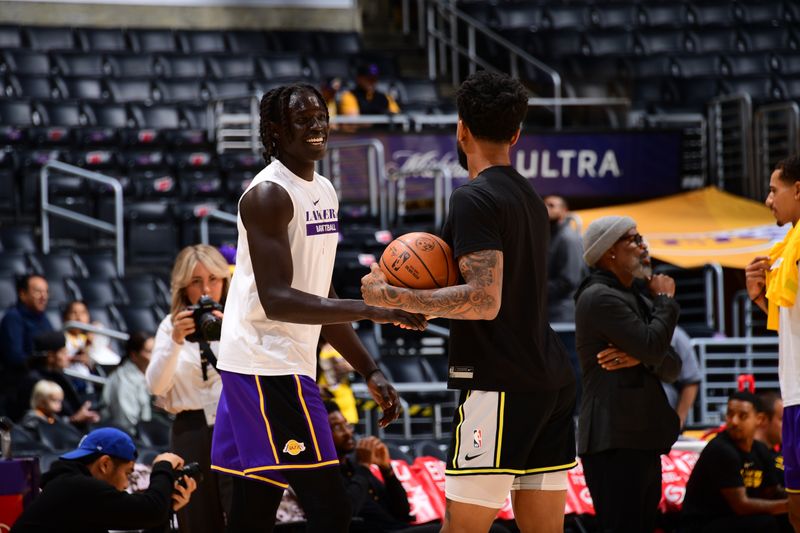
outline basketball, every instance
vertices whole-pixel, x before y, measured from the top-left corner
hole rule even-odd
[[[455,285],[458,280],[458,272],[449,245],[437,236],[422,232],[415,232],[402,235],[390,243],[384,251],[380,259],[380,268],[387,278],[389,284],[396,286],[417,289],[435,289]]]

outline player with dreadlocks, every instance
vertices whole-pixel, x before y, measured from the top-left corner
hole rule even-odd
[[[339,232],[337,195],[329,180],[315,172],[315,162],[324,157],[329,131],[327,106],[318,91],[310,85],[279,86],[261,98],[261,139],[267,166],[253,180],[239,201],[237,265],[228,293],[217,365],[223,380],[223,392],[218,406],[212,452],[212,469],[234,476],[232,508],[228,523],[228,532],[271,531],[284,488],[291,484],[308,518],[308,532],[347,532],[351,513],[339,472],[339,463],[325,409],[316,384],[316,348],[320,334],[364,377],[373,396],[383,410],[382,426],[399,416],[400,400],[350,326],[351,322],[366,319],[421,330],[427,325],[423,316],[365,305],[361,300],[339,300],[330,285]]]

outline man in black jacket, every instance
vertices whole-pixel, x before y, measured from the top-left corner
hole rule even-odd
[[[62,456],[43,477],[43,491],[23,513],[12,528],[12,533],[44,533],[56,531],[67,533],[105,533],[109,530],[133,530],[164,531],[169,523],[170,509],[176,510],[187,504],[196,486],[195,480],[188,476],[176,482],[176,471],[183,467],[183,459],[171,453],[163,453],[155,458],[149,488],[143,492],[132,495],[124,491],[128,485],[128,476],[133,472],[136,450],[133,442],[127,434],[114,428],[102,428],[93,431],[83,438],[78,448]]]
[[[594,269],[581,285],[576,296],[576,343],[582,369],[583,396],[580,408],[578,450],[602,532],[649,532],[653,530],[661,493],[661,454],[667,453],[679,434],[679,418],[669,404],[660,382],[676,380],[681,368],[680,360],[669,345],[678,317],[679,308],[674,299],[675,282],[665,275],[652,276],[647,282],[653,299],[646,298],[633,287],[633,280],[645,275],[642,262],[647,254],[643,239],[631,217],[608,216],[598,219],[589,226],[584,235],[584,261]]]

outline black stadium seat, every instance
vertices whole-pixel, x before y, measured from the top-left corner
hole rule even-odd
[[[251,79],[257,76],[256,66],[252,57],[248,56],[234,56],[231,55],[223,57],[213,57],[209,58],[210,71],[214,78],[221,80],[228,80],[232,78]]]
[[[35,134],[41,144],[58,143],[62,144],[72,142],[76,131],[87,124],[87,120],[79,103],[73,101],[67,102],[52,101],[40,103],[37,108],[41,116],[41,127],[37,128]]]
[[[562,30],[581,31],[588,27],[589,21],[589,13],[587,8],[583,6],[565,5],[554,5],[547,8],[543,16],[543,24],[546,29],[551,30]]]
[[[636,26],[637,22],[637,13],[634,5],[622,3],[617,5],[613,4],[607,4],[598,6],[590,12],[590,20],[593,25],[599,28],[607,29],[630,30]]]
[[[83,50],[94,52],[124,52],[130,49],[122,29],[98,28],[80,28],[76,31]]]
[[[67,281],[67,285],[71,288],[76,298],[85,302],[88,306],[97,307],[103,307],[111,305],[127,304],[126,298],[114,284],[114,280],[88,279],[72,279]]]
[[[154,53],[172,53],[181,51],[178,47],[174,33],[170,30],[165,30],[151,29],[149,30],[141,29],[139,30],[129,30],[128,34],[131,40],[132,46],[135,52]]]
[[[355,32],[315,32],[315,36],[317,40],[317,52],[325,52],[335,54],[357,54],[361,52],[363,48],[359,34]]]
[[[81,261],[86,266],[89,277],[93,279],[112,279],[120,277],[117,268],[115,258],[110,252],[95,251],[93,252],[84,252],[80,254]]]
[[[132,78],[145,78],[154,77],[157,73],[156,63],[154,57],[146,52],[141,54],[132,54],[107,56],[107,60],[113,77]]]
[[[54,54],[53,59],[54,63],[59,73],[65,76],[88,77],[102,77],[110,72],[102,55],[94,53],[71,53],[69,54]]]
[[[68,28],[46,27],[28,27],[23,29],[27,41],[31,49],[45,51],[74,50],[78,48],[76,40],[72,30]]]
[[[155,276],[144,274],[145,275],[126,276],[121,282],[127,293],[130,305],[137,306],[144,306],[148,307],[169,305],[169,296],[168,291],[164,295],[160,280]]]
[[[52,72],[49,56],[43,52],[20,49],[16,50],[11,49],[2,51],[2,70],[17,74],[46,76],[51,74]]]
[[[128,257],[135,263],[159,263],[172,260],[177,252],[177,231],[171,207],[168,203],[156,202],[139,202],[126,205],[125,211],[126,225],[128,236]]]
[[[0,277],[7,278],[13,278],[17,276],[20,276],[32,271],[25,254],[23,252],[10,250],[7,250],[0,254]]]
[[[13,26],[0,26],[0,49],[9,49],[22,47],[22,36],[20,28]]]
[[[17,303],[18,300],[15,279],[4,274],[0,279],[0,311],[3,311],[9,307]]]
[[[178,34],[178,38],[182,43],[182,47],[184,52],[191,54],[223,53],[227,51],[226,46],[224,33],[220,31],[186,31]]]
[[[156,85],[160,94],[160,99],[165,102],[199,102],[207,100],[208,96],[202,81],[194,79],[178,80],[167,80],[159,81]]]
[[[662,3],[650,2],[638,4],[638,12],[637,17],[639,28],[676,28],[683,27],[687,19],[687,15],[686,6],[682,3],[672,3],[666,2]]]
[[[0,143],[10,143],[21,142],[25,140],[27,136],[27,129],[40,123],[39,113],[35,114],[30,102],[22,100],[0,100]]]
[[[123,319],[128,332],[143,331],[152,335],[156,333],[159,323],[155,310],[151,306],[129,305],[117,307]]]
[[[66,289],[65,280],[53,277],[46,277],[48,284],[48,306],[51,308],[62,309],[70,302],[76,299],[74,294]]]
[[[310,70],[304,63],[302,56],[295,54],[283,54],[279,55],[271,55],[267,57],[262,57],[257,60],[264,78],[268,79],[283,78],[303,78],[311,74]]]
[[[62,96],[51,80],[49,76],[33,75],[18,75],[10,74],[7,78],[7,83],[8,89],[13,95],[20,98],[43,99],[57,98]]]
[[[63,78],[62,82],[65,89],[65,93],[64,97],[84,101],[95,101],[106,100],[109,95],[107,89],[105,89],[100,79],[82,78]]]
[[[153,85],[150,80],[136,79],[111,79],[106,81],[111,97],[112,101],[119,103],[138,102],[149,102],[153,100]]]
[[[246,53],[261,54],[269,51],[275,48],[275,44],[268,38],[268,34],[258,31],[229,31],[226,34],[230,51],[237,54]]]
[[[49,254],[37,253],[28,255],[28,260],[38,274],[51,278],[61,279],[70,278],[85,278],[88,274],[78,263],[74,253],[67,251],[53,251]]]
[[[282,51],[306,54],[310,54],[318,52],[335,53],[331,50],[317,50],[313,35],[314,32],[308,31],[296,30],[294,31],[276,31],[272,33],[276,40],[279,50]]]
[[[163,73],[166,78],[188,78],[201,79],[207,77],[207,69],[206,64],[202,57],[196,56],[163,56],[159,59],[159,63],[163,66]]]

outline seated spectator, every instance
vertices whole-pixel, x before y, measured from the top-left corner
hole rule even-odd
[[[91,403],[80,396],[70,380],[64,373],[69,364],[64,335],[60,332],[50,331],[38,335],[34,340],[34,353],[30,359],[29,370],[20,387],[21,393],[18,405],[24,405],[28,403],[36,383],[44,379],[57,383],[64,391],[63,414],[68,417],[71,423],[80,429],[86,429],[88,424],[96,423],[99,419],[99,415],[91,409]],[[20,417],[24,410],[20,409],[19,413]]]
[[[401,110],[391,95],[383,93],[376,88],[379,76],[379,68],[374,64],[358,66],[355,82],[356,88],[342,92],[338,105],[338,114],[352,116],[367,115],[397,114]]]
[[[340,97],[340,91],[342,87],[342,82],[340,78],[336,77],[332,77],[325,80],[325,82],[321,85],[320,92],[324,99],[328,110],[330,120],[333,121],[338,112],[338,109]]]
[[[20,278],[17,283],[18,302],[7,309],[0,323],[0,392],[1,397],[4,392],[7,401],[14,402],[19,381],[25,374],[27,361],[33,351],[33,339],[37,334],[54,330],[45,314],[48,302],[48,283],[43,277],[36,275],[27,275]]]
[[[144,332],[138,332],[131,334],[126,345],[126,356],[122,363],[111,375],[103,390],[104,419],[133,435],[139,421],[150,421],[152,417],[152,400],[148,390],[145,373],[149,364],[154,342],[154,337]]]
[[[341,473],[344,479],[345,488],[350,499],[354,517],[350,525],[350,533],[381,533],[389,531],[401,533],[439,533],[442,524],[429,524],[411,527],[410,509],[405,489],[394,474],[388,449],[384,443],[376,437],[367,437],[356,442],[353,433],[353,426],[348,423],[336,403],[327,400],[325,404],[336,450],[341,463]],[[491,528],[490,533],[508,533],[507,529],[495,523]],[[372,474],[370,468],[373,464],[377,466],[384,481]]]
[[[683,505],[683,517],[687,532],[757,532],[762,533],[792,531],[787,518],[788,504],[785,493],[779,488],[768,447],[755,439],[756,429],[763,415],[758,414],[761,409],[759,398],[750,392],[736,392],[731,395],[727,403],[726,426],[703,450],[690,476]]]
[[[328,343],[323,342],[319,352],[319,366],[320,370],[318,383],[324,393],[327,393],[338,406],[348,422],[354,424],[358,422],[359,418],[356,402],[350,383],[350,375],[354,369],[341,354]]]
[[[762,442],[766,445],[773,460],[780,485],[783,486],[784,467],[782,450],[783,401],[778,392],[770,391],[766,391],[758,394],[760,400],[762,410],[758,413],[764,415],[759,421],[755,434],[755,440]]]
[[[63,390],[57,383],[47,380],[41,380],[34,386],[30,401],[31,409],[25,414],[19,424],[38,439],[40,425],[45,424],[49,425],[60,424],[69,426],[69,420],[61,415],[64,396]]]
[[[67,348],[72,361],[70,368],[85,373],[90,373],[96,364],[114,366],[119,364],[121,359],[110,347],[109,338],[103,335],[99,335],[76,328],[65,329],[66,343]],[[88,308],[84,302],[77,300],[67,304],[62,317],[64,323],[72,321],[102,327],[106,325],[96,321],[92,321]]]
[[[185,486],[176,480],[176,471],[184,467],[183,459],[171,453],[163,453],[155,458],[148,489],[141,493],[130,494],[125,491],[129,484],[128,477],[133,471],[137,453],[132,439],[122,431],[112,428],[103,428],[91,432],[82,440],[78,448],[62,456],[42,478],[43,491],[26,509],[11,529],[13,533],[43,533],[57,531],[80,531],[85,533],[106,532],[110,530],[129,530],[168,531],[171,510],[176,510],[186,505],[197,485],[194,479],[187,476],[182,479]]]

